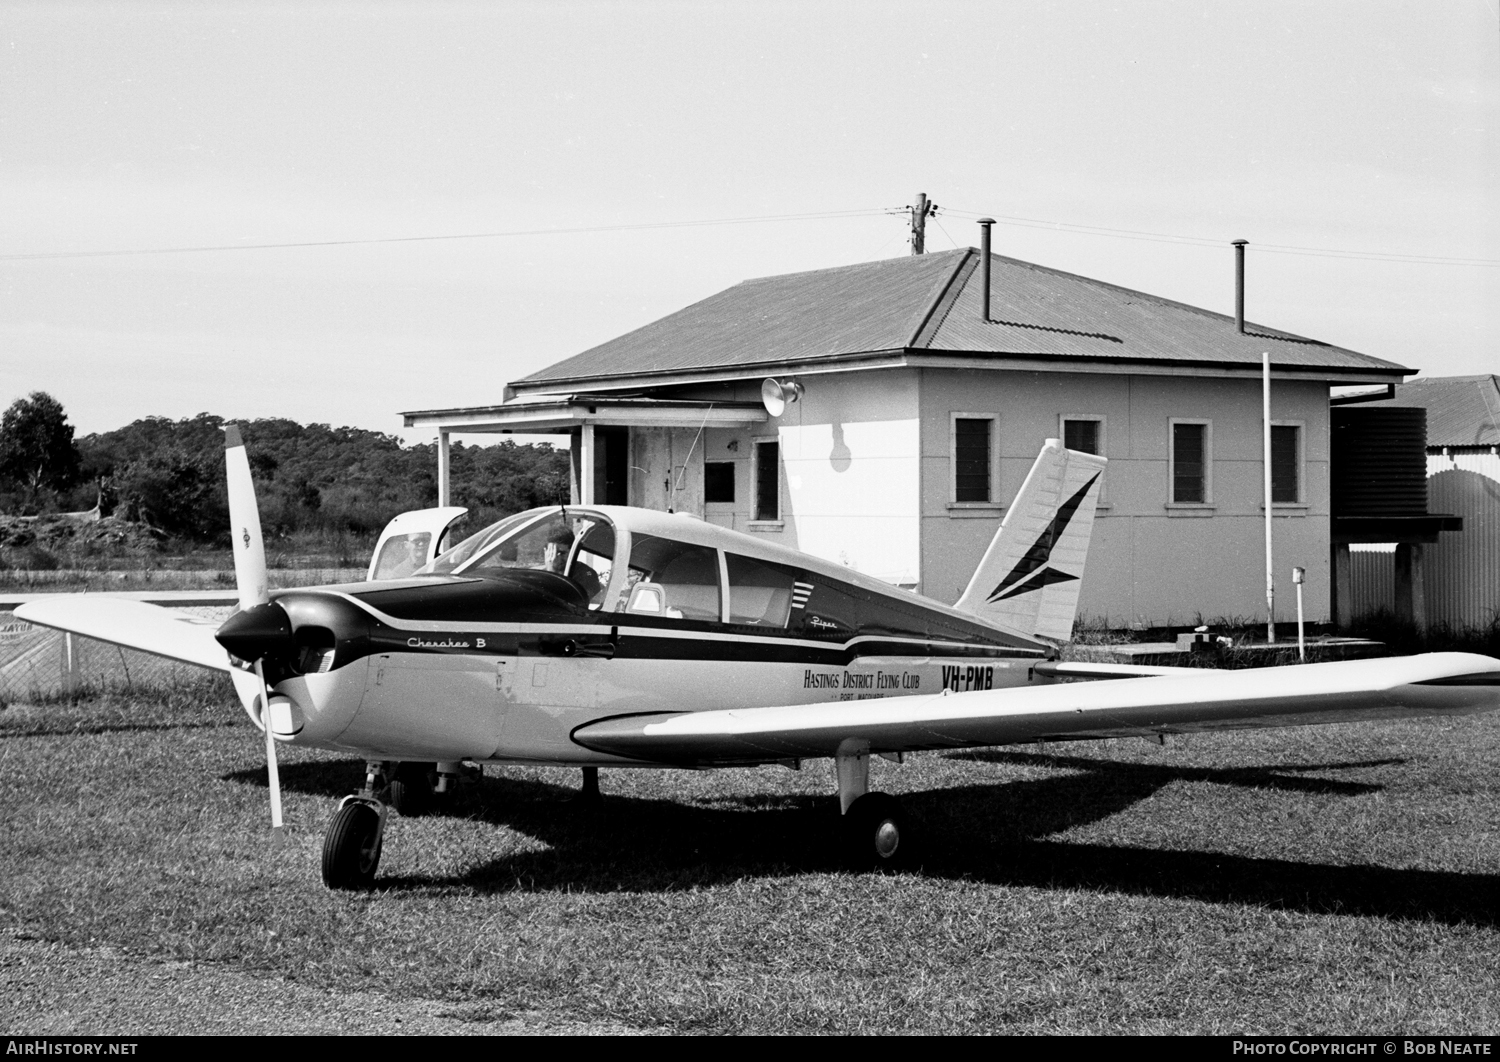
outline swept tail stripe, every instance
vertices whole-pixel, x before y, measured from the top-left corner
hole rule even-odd
[[[1053,568],[1047,567],[1023,583],[1002,594],[997,591],[997,595],[989,597],[989,601],[1003,600],[1029,591],[1041,589],[1045,586],[1068,581],[1077,580],[1077,576],[1065,573]]]
[[[1097,472],[1060,508],[1048,527],[1025,553],[1015,567],[991,592],[987,599],[991,602],[1011,596],[1003,592],[1014,584],[1032,575],[1047,562],[1056,543],[1072,519],[1088,492],[1099,476]],[[1041,585],[1061,580],[1052,579],[1044,581]],[[1019,589],[1016,593],[1026,592]]]

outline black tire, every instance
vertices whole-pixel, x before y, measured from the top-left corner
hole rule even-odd
[[[332,819],[326,831],[322,857],[322,874],[324,882],[329,888],[347,890],[364,890],[372,887],[381,852],[382,843],[379,813],[367,803],[351,803],[340,809]]]
[[[887,793],[868,793],[855,800],[843,817],[841,824],[846,858],[851,868],[858,870],[893,869],[910,865],[913,839],[908,819],[899,801]]]
[[[404,817],[416,817],[429,813],[437,802],[433,775],[436,769],[436,764],[404,762],[399,764],[389,785],[386,802]]]

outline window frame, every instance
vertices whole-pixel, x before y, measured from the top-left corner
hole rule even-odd
[[[751,476],[750,507],[748,528],[761,530],[775,530],[784,527],[784,508],[781,487],[781,466],[782,466],[779,435],[752,436],[751,443]],[[770,520],[759,516],[759,505],[761,490],[761,473],[760,448],[767,444],[775,444],[777,448],[777,459],[775,463],[776,486],[775,490],[776,506],[776,516]]]
[[[731,459],[704,459],[704,502],[706,506],[720,506],[732,509],[737,503],[739,480],[737,472],[737,465],[741,462]],[[710,500],[708,496],[709,475],[708,470],[710,465],[725,465],[729,467],[731,482],[731,495],[728,501],[720,500]]]
[[[607,593],[605,600],[616,599],[614,611],[628,616],[645,616],[677,622],[727,624],[729,616],[727,561],[721,548],[663,534],[641,532],[630,536],[624,565],[620,563],[620,548],[618,534],[616,541],[616,554],[610,582],[612,590],[618,573],[620,586],[619,592]],[[711,620],[679,615],[673,616],[654,611],[633,611],[631,607],[636,586],[646,583],[661,589],[667,609],[673,607],[671,599],[665,596],[665,587],[669,585],[640,577],[633,581],[629,578],[631,571],[645,571],[636,562],[635,550],[641,537],[669,542],[679,547],[706,550],[714,554],[714,566],[719,606],[716,618]]]
[[[1000,501],[999,452],[999,414],[994,412],[965,412],[951,411],[949,427],[949,486],[947,506],[950,510],[975,510],[990,512],[1005,508]],[[988,451],[988,487],[989,501],[959,501],[957,497],[958,485],[957,423],[959,419],[988,421],[990,425]]]
[[[728,562],[731,553],[720,547],[718,551],[720,567],[722,614],[721,622],[725,625],[748,626],[767,631],[786,631],[790,626],[793,610],[789,600],[786,614],[780,626],[736,623],[733,618],[731,596],[733,591]],[[774,568],[791,568],[785,562],[765,560],[747,553],[740,552],[733,555],[742,560]],[[793,574],[791,596],[795,598],[797,574]]]
[[[1098,424],[1098,455],[1108,460],[1108,440],[1107,417],[1102,414],[1074,413],[1061,413],[1058,417],[1058,438],[1066,448],[1066,433],[1065,426],[1068,421],[1090,421]],[[1110,503],[1107,494],[1109,477],[1102,474],[1096,504],[1096,509],[1108,508]]]
[[[1270,427],[1293,427],[1297,429],[1297,444],[1295,460],[1297,481],[1297,496],[1294,502],[1272,502],[1273,511],[1284,510],[1292,511],[1308,509],[1306,485],[1306,422],[1302,420],[1281,419],[1273,419]],[[1265,498],[1261,499],[1261,508],[1264,509]]]
[[[1216,508],[1213,485],[1213,424],[1211,418],[1179,417],[1168,417],[1167,457],[1168,473],[1166,479],[1166,506],[1169,510],[1196,511],[1208,511]],[[1177,425],[1199,425],[1204,427],[1203,488],[1203,500],[1195,502],[1178,501],[1175,494],[1176,476],[1176,461],[1175,434]]]

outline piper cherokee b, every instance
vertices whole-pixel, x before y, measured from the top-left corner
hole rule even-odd
[[[537,764],[597,768],[744,766],[832,758],[846,854],[863,867],[899,864],[911,851],[910,826],[893,796],[868,791],[869,756],[1058,739],[1152,736],[1198,730],[1478,712],[1500,707],[1500,659],[1453,653],[1236,671],[1063,663],[1056,646],[1070,638],[1105,459],[1047,441],[961,598],[949,607],[814,557],[682,515],[621,506],[552,506],[509,516],[433,557],[444,528],[462,509],[429,510],[396,518],[377,547],[368,582],[269,593],[254,489],[240,432],[227,427],[226,455],[239,610],[218,626],[167,608],[103,595],[61,595],[18,608],[20,619],[229,673],[251,720],[264,732],[274,836],[282,834],[277,743],[352,753],[367,761],[366,787],[344,799],[326,829],[321,874],[331,888],[366,888],[375,880],[389,813],[416,811],[471,764]]]

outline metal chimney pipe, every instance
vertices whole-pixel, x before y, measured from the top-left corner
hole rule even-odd
[[[1245,323],[1244,308],[1245,296],[1245,248],[1248,241],[1241,239],[1231,242],[1235,248],[1236,260],[1236,284],[1235,288],[1236,296],[1236,326],[1238,334],[1245,334]]]
[[[978,220],[981,231],[982,293],[982,320],[986,323],[991,322],[991,228],[996,221],[992,218],[985,217]]]

